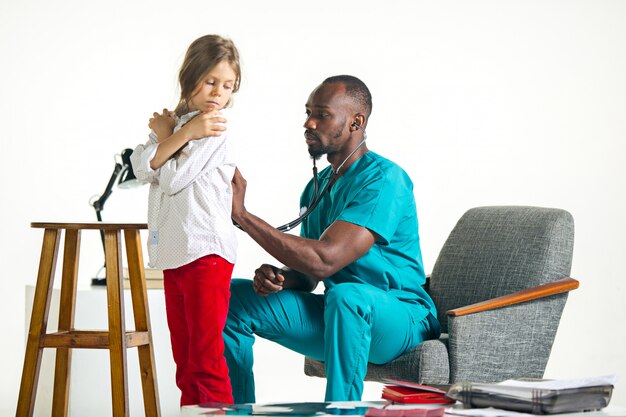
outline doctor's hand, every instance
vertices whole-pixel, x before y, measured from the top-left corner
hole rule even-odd
[[[253,287],[256,293],[261,296],[266,296],[270,294],[276,293],[282,290],[285,278],[280,269],[268,264],[263,264],[262,266],[255,270],[255,275],[253,281]]]
[[[232,198],[232,210],[231,217],[235,222],[240,223],[240,220],[246,212],[245,205],[244,205],[247,182],[237,167],[236,167],[234,175],[231,182],[232,182],[233,197]]]

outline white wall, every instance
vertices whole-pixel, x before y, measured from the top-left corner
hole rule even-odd
[[[347,1],[288,2],[128,1],[1,1],[0,8],[0,124],[2,131],[0,258],[1,272],[0,323],[0,415],[13,414],[22,367],[24,332],[24,285],[35,280],[42,233],[29,227],[30,221],[95,221],[89,198],[103,190],[114,164],[113,155],[145,140],[150,112],[176,104],[176,73],[187,45],[200,34],[217,33],[230,37],[238,44],[243,60],[244,79],[235,106],[240,118],[230,126],[245,138],[239,145],[240,168],[249,181],[248,208],[275,224],[289,220],[296,214],[299,191],[311,173],[301,129],[307,95],[324,77],[346,72],[361,77],[373,91],[374,109],[369,126],[369,148],[403,164],[415,182],[426,268],[431,269],[440,248],[458,217],[469,207],[496,204],[538,205],[565,208],[575,216],[577,231],[572,274],[582,285],[569,299],[545,377],[559,378],[616,373],[626,379],[625,292],[621,261],[626,251],[626,171],[626,1],[411,1],[381,2]],[[302,375],[301,358],[261,343],[257,360],[259,402],[322,398],[323,384]],[[147,188],[131,191],[115,190],[103,212],[106,221],[144,221]],[[97,234],[84,234],[80,284],[85,286],[102,261]],[[254,268],[269,258],[241,234],[241,256],[235,276],[250,277]],[[626,383],[618,383],[613,403],[626,406]],[[378,397],[378,388],[367,391],[371,399]]]

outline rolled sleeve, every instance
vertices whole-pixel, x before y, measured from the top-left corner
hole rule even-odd
[[[151,133],[149,141],[144,145],[138,145],[134,150],[130,157],[133,170],[136,177],[140,180],[148,182],[153,182],[157,180],[158,171],[151,168],[150,164],[153,158],[155,157],[158,145],[155,136],[153,139],[153,134]]]

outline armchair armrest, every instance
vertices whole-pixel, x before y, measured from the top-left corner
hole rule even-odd
[[[549,296],[573,290],[579,287],[579,280],[568,277],[550,283],[544,284],[526,289],[517,292],[459,308],[446,311],[446,316],[462,316],[474,313],[491,310]]]

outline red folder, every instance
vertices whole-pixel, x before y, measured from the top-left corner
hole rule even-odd
[[[385,385],[383,389],[382,398],[395,402],[401,403],[432,404],[450,404],[455,402],[455,400],[446,397],[446,391],[433,387],[425,385],[410,383],[400,385]],[[393,381],[401,383],[403,381]]]

